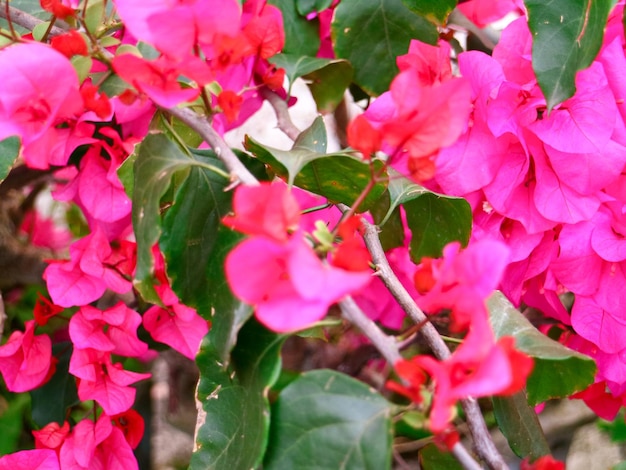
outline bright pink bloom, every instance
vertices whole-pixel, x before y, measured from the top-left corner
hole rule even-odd
[[[184,75],[193,80],[202,87],[213,79],[212,75],[207,63],[194,56],[188,56],[182,61],[173,61],[164,55],[153,61],[149,61],[131,54],[123,54],[113,58],[113,66],[117,74],[123,79],[134,86],[137,90],[145,94],[158,105],[166,108],[173,107],[182,102],[192,101],[199,96],[200,92],[198,88],[182,87],[178,80],[180,75]]]
[[[72,234],[67,230],[56,226],[53,219],[41,216],[37,210],[33,210],[26,213],[20,227],[20,232],[27,234],[31,243],[36,246],[47,248],[54,251],[62,250],[68,247],[72,239]]]
[[[209,325],[206,320],[197,314],[196,310],[181,303],[176,295],[168,285],[162,285],[155,288],[165,307],[153,306],[143,314],[143,324],[154,340],[167,344],[193,361],[198,351],[202,340],[209,330]]]
[[[46,268],[44,275],[51,298],[55,304],[65,307],[80,305],[85,305],[101,297],[107,288],[119,293],[125,293],[132,289],[132,283],[123,277],[117,269],[110,264],[113,251],[102,230],[97,228],[93,233],[75,242],[70,248],[70,261],[54,261]]]
[[[69,372],[80,379],[78,383],[78,396],[82,401],[95,400],[107,414],[113,415],[128,411],[134,402],[136,392],[135,388],[128,386],[138,381],[149,378],[150,373],[137,373],[124,370],[120,363],[112,363],[111,353],[99,351],[94,349],[82,349],[74,348],[70,361]]]
[[[143,417],[134,409],[129,409],[128,411],[111,417],[115,427],[119,428],[123,433],[126,440],[132,449],[134,449],[139,445],[144,434],[145,425]]]
[[[323,318],[331,305],[347,295],[357,291],[369,282],[371,275],[370,271],[352,272],[324,264],[316,255],[300,234],[296,234],[286,243],[279,243],[264,237],[256,237],[243,241],[230,252],[225,263],[226,276],[230,287],[234,294],[246,302],[255,306],[255,313],[258,320],[270,329],[279,332],[290,332],[302,329]]]
[[[65,310],[64,308],[54,304],[44,297],[39,293],[33,312],[36,323],[40,326],[45,326],[49,320],[51,318],[57,315]]]
[[[603,419],[610,421],[613,421],[617,415],[623,404],[623,399],[614,397],[611,393],[607,391],[607,385],[605,381],[594,383],[586,389],[571,396],[570,399],[582,399],[589,408],[593,410],[596,415]]]
[[[33,450],[26,450],[6,455],[0,457],[0,470],[14,470],[18,469],[37,470],[60,470],[59,460],[55,451],[48,449],[37,449]]]
[[[479,397],[515,393],[524,387],[533,364],[530,358],[514,350],[511,338],[502,338],[497,344],[493,344],[493,337],[486,319],[467,335],[462,345],[446,360],[440,361],[428,356],[417,356],[409,360],[400,361],[400,367],[397,371],[401,378],[409,382],[409,386],[419,390],[424,380],[422,373],[426,372],[436,384],[430,414],[430,429],[436,433],[444,431],[452,418],[452,410],[458,400],[470,397]],[[417,396],[417,391],[408,387],[404,393],[402,386],[395,386],[394,389],[413,399]],[[417,379],[417,383],[410,382]]]
[[[263,183],[257,186],[240,186],[236,189],[233,199],[234,216],[227,216],[221,221],[226,225],[238,231],[251,235],[263,235],[278,241],[287,241],[288,233],[298,228],[298,224],[300,217],[300,208],[298,203],[287,186],[278,182],[276,183]]]
[[[51,341],[48,335],[41,335],[35,336],[34,332],[35,326],[35,320],[25,322],[25,332],[14,331],[4,345],[0,346],[0,371],[9,390],[15,393],[29,391],[41,385],[48,377],[51,365],[52,357]]]
[[[2,86],[0,93],[0,140],[13,135],[20,136],[22,141],[22,153],[28,165],[33,168],[46,169],[51,165],[61,166],[65,165],[72,151],[80,144],[91,142],[91,125],[82,133],[73,131],[73,124],[65,129],[56,127],[74,120],[84,110],[76,73],[68,59],[50,47],[40,43],[27,43],[14,45],[0,51],[0,82]],[[64,77],[60,82],[57,77]]]
[[[35,445],[37,449],[46,449],[59,450],[70,431],[70,427],[68,422],[66,420],[61,427],[58,423],[54,422],[49,423],[40,430],[32,432],[35,440]]]
[[[88,420],[83,420],[76,425],[61,448],[60,455],[60,461],[63,469],[80,470],[90,470],[94,469],[103,470],[137,470],[138,466],[132,450],[120,429],[112,425],[110,417],[103,413],[95,424]]]
[[[517,0],[471,0],[460,2],[458,6],[459,10],[469,18],[473,23],[482,28],[493,22],[502,18],[507,14],[518,9],[523,5],[521,1]]]
[[[117,11],[125,26],[133,36],[154,46],[163,53],[176,57],[188,55],[196,44],[201,46],[211,44],[217,34],[234,36],[239,32],[240,16],[240,9],[237,0],[187,0],[183,1],[157,0],[115,0]]]
[[[71,318],[69,326],[70,337],[75,347],[83,349],[90,348],[100,351],[107,351],[118,355],[130,357],[140,357],[148,351],[148,345],[137,338],[137,328],[142,322],[141,315],[126,306],[122,301],[113,307],[103,311],[90,306],[81,307]]]
[[[428,313],[436,313],[443,309],[451,309],[453,314],[451,328],[455,331],[463,331],[472,323],[474,318],[485,315],[485,300],[496,288],[509,259],[509,249],[501,242],[485,239],[469,245],[467,249],[461,252],[459,242],[449,243],[443,250],[443,258],[438,261],[425,257],[415,273],[415,284],[417,289],[423,296],[417,299],[418,305]]]

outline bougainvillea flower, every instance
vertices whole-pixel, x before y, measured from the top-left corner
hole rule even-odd
[[[264,237],[255,237],[245,240],[234,248],[227,257],[225,265],[226,275],[230,287],[235,295],[256,308],[255,313],[258,320],[273,331],[282,332],[290,332],[302,329],[323,318],[331,305],[347,295],[357,291],[369,282],[371,275],[370,271],[352,272],[324,264],[317,256],[301,235],[297,233],[286,243],[280,243]]]
[[[111,417],[111,419],[115,427],[119,428],[123,433],[126,440],[132,449],[135,449],[139,444],[144,434],[145,425],[143,417],[134,409],[129,409],[128,411]]]
[[[66,33],[56,36],[51,39],[51,46],[65,56],[71,59],[75,55],[86,56],[89,54],[86,41],[80,33],[74,29]]]
[[[122,301],[115,306],[103,311],[91,306],[84,306],[75,313],[70,320],[69,329],[70,338],[76,348],[90,348],[102,351],[108,351],[114,354],[130,357],[140,357],[148,351],[148,345],[137,338],[137,328],[142,322],[141,315],[126,306]]]
[[[168,285],[154,286],[165,307],[153,306],[143,314],[143,326],[149,332],[153,339],[168,345],[193,361],[203,338],[209,332],[209,325],[206,320],[197,314],[196,310],[181,303],[176,295]]]
[[[135,38],[146,42],[152,45],[162,52],[174,57],[184,56],[190,53],[194,45],[206,45],[211,44],[217,34],[234,36],[239,32],[240,18],[240,8],[237,0],[189,0],[182,2],[172,2],[168,0],[115,0],[117,11],[125,26]]]
[[[27,450],[5,455],[0,458],[0,470],[14,470],[18,469],[39,470],[60,470],[59,460],[55,451],[48,449],[37,449],[33,450]]]
[[[396,62],[400,71],[413,70],[417,75],[419,84],[423,86],[429,86],[449,80],[453,78],[450,58],[451,54],[451,47],[449,43],[441,39],[436,46],[431,45],[417,40],[411,40],[407,54],[403,55],[397,57]]]
[[[33,245],[50,249],[54,251],[62,250],[68,247],[72,239],[72,235],[70,231],[57,226],[52,218],[48,218],[41,216],[37,210],[33,210],[26,213],[23,219],[19,231],[28,235],[29,240]]]
[[[65,4],[66,2],[59,0],[40,0],[40,4],[43,9],[48,12],[52,14],[56,17],[63,20],[71,16],[73,16],[75,12],[73,8]]]
[[[360,152],[365,159],[369,159],[373,154],[380,150],[382,137],[379,131],[374,127],[370,123],[364,115],[359,115],[349,123],[347,130],[347,136],[349,145]]]
[[[263,183],[257,186],[240,186],[236,189],[233,199],[234,216],[227,216],[221,221],[226,225],[238,231],[251,235],[263,235],[278,241],[286,241],[290,231],[297,229],[300,216],[300,209],[299,204],[286,185],[279,183]]]
[[[509,249],[499,241],[485,239],[469,245],[467,249],[461,252],[459,242],[449,243],[444,249],[442,259],[438,260],[427,258],[423,259],[415,274],[416,289],[423,295],[417,299],[418,305],[427,312],[436,313],[443,309],[452,309],[452,323],[451,328],[455,331],[463,331],[471,324],[474,316],[484,315],[486,299],[497,286],[509,259]]]
[[[565,470],[565,463],[554,459],[551,455],[545,455],[540,457],[531,463],[529,457],[527,457],[521,462],[520,466],[520,470]]]
[[[262,4],[261,9],[247,21],[243,27],[242,32],[247,38],[250,45],[253,49],[255,55],[262,59],[267,59],[271,57],[282,50],[285,42],[285,35],[281,10],[275,6],[262,2],[258,2]],[[242,18],[242,22],[247,19],[245,15]]]
[[[52,350],[50,337],[46,335],[34,335],[35,323],[34,319],[25,323],[25,332],[14,331],[4,345],[0,346],[0,370],[8,390],[15,393],[29,391],[41,385],[48,378],[52,360]]]
[[[211,81],[213,77],[208,65],[203,61],[194,56],[187,57],[182,61],[174,61],[163,55],[152,62],[131,54],[122,54],[114,58],[112,65],[118,75],[148,97],[158,105],[166,108],[173,107],[180,103],[191,101],[199,96],[200,90],[196,87],[182,87],[178,80],[180,75],[184,75],[202,86]]]
[[[107,414],[112,415],[124,412],[131,408],[137,391],[130,385],[136,382],[150,377],[150,373],[138,373],[124,370],[121,364],[112,362],[110,353],[91,349],[83,349],[75,348],[70,359],[69,372],[80,379],[78,383],[78,396],[82,401],[95,400]]]
[[[37,449],[49,449],[56,450],[60,448],[70,431],[70,427],[68,422],[65,420],[62,426],[55,422],[51,422],[39,430],[32,431],[35,441],[35,445]]]
[[[529,357],[513,349],[511,339],[493,344],[493,334],[486,322],[469,332],[462,345],[446,360],[440,361],[428,356],[416,356],[409,360],[401,360],[396,366],[396,371],[400,377],[409,383],[409,387],[404,387],[404,393],[407,397],[420,396],[417,391],[424,379],[419,373],[419,369],[427,373],[436,384],[429,416],[429,428],[435,433],[444,432],[453,416],[453,409],[457,401],[469,397],[477,397],[515,393],[524,387],[533,364]],[[403,394],[403,387],[394,388]],[[410,382],[417,379],[417,383]]]
[[[112,425],[110,417],[103,413],[95,424],[88,420],[83,420],[76,425],[61,448],[60,455],[60,461],[63,469],[82,470],[100,469],[115,470],[138,470],[137,461],[130,446],[124,437],[122,430]]]
[[[82,99],[79,92],[79,81],[75,70],[67,58],[52,48],[43,44],[34,42],[10,46],[0,51],[0,82],[2,86],[0,93],[0,140],[13,135],[19,136],[22,141],[22,153],[28,165],[38,169],[47,169],[51,165],[64,166],[75,147],[84,141],[78,141],[71,145],[72,128],[56,129],[57,125],[66,124],[68,120],[75,119],[83,110]],[[61,82],[57,77],[64,77]]]
[[[360,230],[361,224],[360,216],[353,216],[341,222],[338,228],[338,234],[341,240],[332,255],[331,260],[332,265],[349,271],[368,271],[371,261],[371,256],[361,236],[355,234]]]
[[[112,253],[111,246],[101,229],[97,228],[94,232],[71,245],[70,250],[70,260],[51,262],[45,271],[43,276],[46,281],[49,293],[54,303],[64,307],[79,305],[85,305],[99,298],[107,288],[119,293],[125,293],[132,289],[132,283],[123,277],[120,272],[109,264]]]
[[[582,399],[589,408],[599,417],[609,421],[613,421],[617,415],[623,404],[623,399],[614,397],[607,389],[607,385],[605,381],[601,381],[591,385],[586,389],[571,396],[570,399]]]
[[[48,323],[49,319],[57,315],[65,310],[64,307],[59,306],[54,304],[39,293],[34,309],[34,316],[36,323],[40,326],[44,326]]]
[[[470,1],[459,2],[458,9],[464,14],[474,23],[478,26],[482,28],[502,18],[507,14],[521,7],[521,1],[517,0],[468,0]]]

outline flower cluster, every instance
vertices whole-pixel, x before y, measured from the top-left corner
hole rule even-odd
[[[513,22],[505,29],[492,57],[479,52],[466,52],[459,55],[459,70],[471,85],[474,104],[469,127],[455,144],[441,150],[437,158],[436,184],[446,193],[466,197],[474,207],[475,233],[498,238],[511,247],[511,262],[505,272],[501,288],[517,305],[522,301],[574,330],[585,341],[571,341],[571,345],[595,358],[599,367],[597,381],[606,385],[615,397],[626,397],[626,363],[622,360],[626,345],[621,331],[625,322],[623,311],[626,300],[623,295],[625,248],[623,172],[626,161],[626,145],[623,77],[626,70],[623,48],[624,36],[620,21],[623,8],[619,7],[612,13],[600,53],[590,67],[578,73],[576,80],[577,93],[572,97],[549,111],[534,74],[531,62],[531,36],[524,17]],[[570,317],[558,296],[568,291],[576,295]]]
[[[321,260],[307,240],[303,231],[298,229],[300,214],[298,202],[285,185],[279,182],[272,184],[264,183],[259,186],[238,188],[235,193],[233,204],[235,215],[224,218],[224,224],[252,236],[239,244],[229,253],[225,265],[226,275],[230,288],[236,296],[255,307],[256,318],[269,329],[279,332],[290,332],[302,329],[323,318],[330,306],[345,296],[357,291],[369,282],[371,274],[367,263],[341,267],[337,265],[337,257],[332,258],[330,264]],[[345,239],[355,233],[347,229]]]
[[[429,428],[437,434],[446,430],[453,415],[453,409],[457,401],[464,398],[512,394],[522,389],[532,369],[533,362],[529,357],[515,349],[513,337],[502,337],[497,342],[490,326],[485,301],[498,284],[506,266],[509,250],[503,243],[486,239],[470,245],[466,250],[460,252],[460,245],[455,242],[446,246],[442,259],[424,258],[415,272],[414,278],[415,286],[421,295],[417,300],[419,306],[429,313],[434,314],[444,310],[450,310],[451,324],[450,329],[454,332],[467,332],[462,344],[446,359],[439,361],[429,356],[418,356],[395,363],[395,369],[403,384],[388,382],[387,387],[404,395],[419,404],[423,403],[423,391],[429,376],[435,385],[429,416]]]

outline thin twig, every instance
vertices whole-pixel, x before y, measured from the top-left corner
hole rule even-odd
[[[261,91],[262,96],[268,101],[273,108],[275,112],[277,120],[277,125],[280,130],[292,140],[295,141],[301,132],[295,125],[291,119],[288,109],[287,103],[282,98],[272,91],[266,88]]]
[[[0,340],[2,336],[4,331],[4,325],[7,318],[7,316],[5,312],[5,308],[3,298],[1,292],[0,293]]]
[[[402,359],[394,339],[386,334],[369,318],[365,314],[352,298],[348,296],[342,300],[339,304],[344,318],[354,325],[359,328],[378,350],[391,366]]]
[[[241,182],[247,185],[259,185],[258,181],[241,162],[231,149],[217,132],[211,126],[208,121],[191,110],[186,108],[172,108],[164,110],[174,116],[186,124],[199,134],[211,147],[222,161],[230,173],[232,178]]]
[[[389,264],[379,239],[377,227],[363,219],[362,223],[365,229],[364,238],[367,247],[377,268],[381,280],[411,319],[418,324],[424,324],[420,332],[436,357],[441,360],[447,359],[451,353],[441,336],[430,322],[424,322],[427,318],[423,311],[419,308],[411,296],[401,283],[391,268]],[[468,398],[460,401],[465,412],[469,430],[474,442],[474,448],[479,457],[495,470],[505,470],[507,466],[494,444],[489,433],[477,401],[473,398]]]
[[[0,8],[0,17],[10,22],[23,27],[31,31],[39,24],[43,23],[44,21],[36,17],[14,7],[8,6],[8,1],[0,2],[5,4],[9,8]],[[50,29],[49,36],[52,37],[63,34],[71,28],[65,22],[57,21],[55,26]]]
[[[452,453],[462,466],[467,470],[482,470],[482,468],[474,459],[468,452],[464,446],[458,441],[451,450]]]
[[[409,293],[401,283],[390,266],[385,254],[378,235],[378,231],[377,227],[364,220],[362,222],[365,228],[364,239],[373,261],[377,268],[377,273],[384,284],[402,308],[416,324],[424,324],[420,332],[430,348],[440,360],[444,360],[450,356],[450,351],[445,343],[435,328],[428,320],[426,315],[417,305]]]

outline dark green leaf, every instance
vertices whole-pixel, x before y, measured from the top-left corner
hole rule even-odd
[[[215,312],[212,319],[211,336],[212,345],[222,364],[228,365],[230,353],[237,340],[237,335],[240,329],[252,314],[252,307],[233,296],[227,283],[224,272],[224,264],[226,256],[238,242],[242,239],[242,235],[225,227],[220,227],[215,244],[215,248],[206,267],[206,276],[210,285],[209,296],[210,303]]]
[[[175,173],[196,166],[203,166],[204,164],[185,154],[181,148],[169,140],[162,134],[152,134],[145,138],[139,149],[138,156],[134,166],[134,176],[133,209],[132,214],[133,226],[137,242],[137,265],[135,279],[135,286],[146,300],[154,302],[158,301],[152,286],[151,279],[154,262],[151,250],[154,244],[158,241],[161,234],[160,207],[161,198],[167,191]]]
[[[414,38],[433,45],[438,41],[437,29],[433,24],[408,9],[401,0],[342,0],[336,8],[331,27],[335,52],[338,58],[348,59],[354,69],[354,80],[362,89],[373,95],[378,95],[389,89],[390,83],[398,72],[396,57],[407,53],[410,40]]]
[[[496,292],[489,299],[487,303],[490,314],[491,323],[497,338],[505,336],[514,336],[516,348],[534,359],[534,368],[527,382],[528,401],[532,405],[536,405],[550,399],[566,397],[583,390],[593,383],[596,371],[596,366],[593,360],[587,356],[571,350],[559,343],[550,339],[537,330],[506,298],[502,293]]]
[[[295,0],[297,10],[300,15],[305,16],[309,14],[315,12],[320,12],[330,7],[333,0]]]
[[[390,468],[392,443],[391,409],[389,403],[375,391],[361,382],[335,371],[325,370],[316,370],[302,374],[285,388],[272,408],[272,418],[269,444],[264,462],[264,470],[291,469],[324,470],[331,469],[380,470]]]
[[[286,75],[291,85],[295,79],[296,79],[324,67],[333,61],[332,59],[320,58],[304,56],[296,54],[289,54],[281,53],[270,58],[269,61],[278,67],[285,69]]]
[[[20,138],[16,136],[11,136],[0,141],[0,183],[6,178],[19,154],[20,146]]]
[[[449,13],[457,6],[457,0],[439,0],[435,1],[429,0],[403,0],[403,2],[409,9],[431,21],[440,25],[446,24]]]
[[[403,245],[405,236],[404,227],[400,214],[400,210],[396,207],[393,211],[389,211],[391,203],[389,191],[385,191],[374,205],[370,209],[374,221],[380,228],[379,237],[384,250],[386,251]],[[384,224],[381,222],[385,220]]]
[[[551,451],[533,407],[529,406],[525,391],[521,391],[511,396],[501,397],[492,397],[494,412],[498,426],[507,440],[514,453],[521,458],[530,457],[531,462],[544,455],[549,455]]]
[[[578,71],[587,68],[594,60],[601,46],[608,15],[614,3],[612,0],[524,0],[528,13],[528,20],[533,39],[533,50],[532,57],[533,67],[540,87],[546,99],[549,110],[575,94],[575,78]]]
[[[126,193],[131,200],[133,196],[134,186],[134,164],[137,158],[137,154],[133,153],[127,157],[118,169],[117,172],[118,177],[123,186]]]
[[[308,84],[319,111],[323,113],[332,112],[343,98],[343,94],[352,81],[353,71],[349,61],[309,57],[292,54],[277,54],[269,60],[278,67],[284,68],[291,87],[295,79],[303,76]]]
[[[442,451],[434,444],[429,444],[420,450],[419,455],[420,466],[424,470],[439,470],[443,469],[450,470],[459,470],[464,468],[455,457],[449,452]]]
[[[317,106],[318,112],[325,114],[333,112],[342,100],[345,91],[351,83],[353,75],[353,69],[349,62],[342,60],[337,60],[331,62],[324,67],[308,74],[304,76],[310,89]]]
[[[277,6],[282,12],[285,35],[285,45],[282,52],[288,54],[294,54],[300,56],[315,56],[320,46],[319,25],[319,21],[316,19],[309,21],[305,17],[298,13],[295,0],[269,0],[268,3]]]
[[[388,212],[380,223],[384,225],[399,205],[404,205],[408,226],[412,233],[410,248],[411,259],[417,264],[424,256],[433,257],[440,257],[445,246],[452,241],[459,241],[463,246],[467,245],[471,233],[472,215],[471,208],[465,199],[445,196],[434,193],[394,172],[390,172],[390,180],[388,189],[390,196],[390,204]]]
[[[252,469],[259,465],[266,448],[269,424],[269,407],[267,397],[268,390],[280,375],[280,349],[285,338],[268,331],[255,321],[250,321],[241,330],[237,345],[233,351],[231,367],[225,368],[211,343],[215,336],[214,330],[210,331],[196,359],[200,372],[198,396],[207,415],[205,423],[200,427],[197,438],[198,449],[192,457],[190,470]]]
[[[283,178],[287,179],[289,183],[323,196],[334,202],[339,202],[351,205],[366,187],[371,177],[369,166],[361,160],[345,154],[325,154],[326,148],[326,133],[322,118],[318,117],[310,128],[301,133],[291,150],[287,151],[264,146],[247,136],[245,143],[246,148],[260,160],[270,166],[274,172]],[[381,196],[385,188],[384,184],[378,182],[358,210],[366,210]],[[383,166],[381,162],[375,162],[375,171],[380,172]]]
[[[32,418],[35,423],[42,427],[51,422],[56,422],[62,425],[66,417],[66,412],[69,407],[74,405],[79,402],[77,394],[76,381],[75,377],[68,373],[69,363],[72,352],[72,345],[68,342],[64,342],[53,346],[53,354],[59,361],[56,366],[56,371],[50,380],[42,386],[30,392],[32,399]]]
[[[25,413],[27,413],[28,407],[30,402],[28,394],[19,394],[10,398],[10,401],[5,402],[3,396],[0,396],[0,436],[3,436],[0,440],[0,455],[4,455],[10,453],[15,452],[19,450],[18,446],[21,435],[24,431]]]
[[[205,318],[209,318],[210,306],[210,299],[212,287],[206,275],[207,266],[215,251],[218,231],[222,219],[231,209],[231,192],[224,192],[229,181],[208,168],[193,167],[177,192],[172,205],[167,211],[163,221],[163,231],[160,244],[167,261],[168,274],[171,279],[173,289],[185,304],[196,307]],[[194,159],[212,166],[225,170],[224,166],[216,156],[202,156],[194,155]]]

